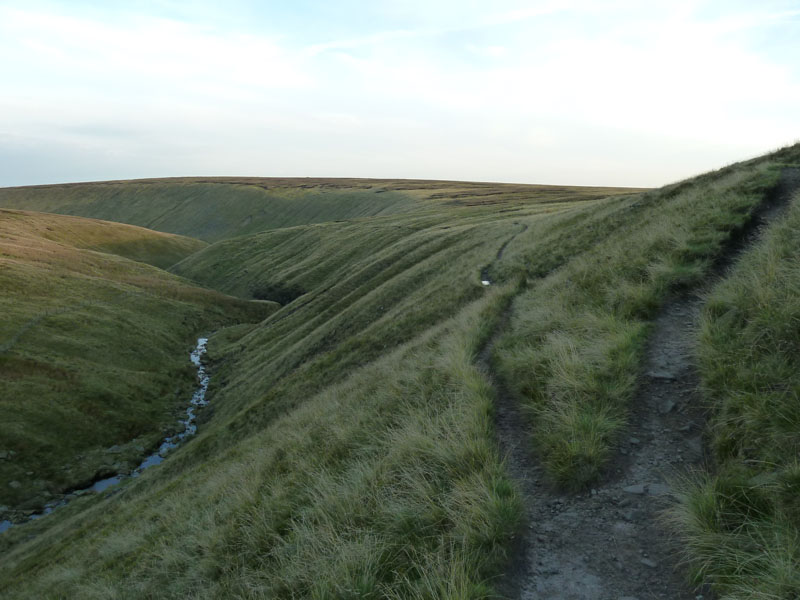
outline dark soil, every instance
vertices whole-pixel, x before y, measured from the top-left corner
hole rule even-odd
[[[527,526],[516,541],[510,566],[497,585],[501,594],[513,599],[614,600],[694,600],[710,597],[707,592],[689,587],[677,544],[663,522],[662,511],[670,502],[670,481],[690,469],[700,467],[706,462],[703,438],[705,420],[694,361],[695,326],[703,301],[703,290],[721,275],[781,211],[800,184],[800,169],[785,169],[779,185],[767,195],[746,227],[734,234],[720,256],[707,283],[694,290],[686,290],[668,300],[655,319],[643,362],[643,367],[632,408],[631,424],[620,444],[617,455],[604,480],[584,494],[570,494],[551,489],[531,447],[530,425],[513,397],[489,366],[494,337],[483,350],[478,360],[493,381],[496,391],[496,424],[499,442],[510,473],[517,481],[526,507]],[[497,332],[506,325],[508,313]]]

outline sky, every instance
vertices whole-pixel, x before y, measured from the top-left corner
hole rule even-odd
[[[0,0],[0,186],[148,177],[214,175],[411,178],[582,185],[658,186],[800,141],[800,1],[493,0],[319,1],[193,0],[85,1]]]

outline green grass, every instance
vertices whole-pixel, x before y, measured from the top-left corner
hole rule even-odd
[[[612,194],[635,191],[626,189],[396,180],[291,178],[217,178],[160,179],[4,188],[0,188],[0,206],[4,207],[98,218],[138,225],[151,229],[190,236],[211,242],[240,235],[299,225],[415,211],[421,207],[489,206],[533,198],[537,202],[559,202],[601,198]]]
[[[45,244],[53,242],[83,250],[90,250],[119,256],[165,269],[206,247],[207,243],[191,238],[175,235],[163,234],[137,226],[120,227],[118,223],[103,220],[50,215],[36,212],[0,209],[0,215],[4,245],[35,246],[37,237]],[[54,254],[55,261],[63,263],[63,255]]]
[[[225,382],[218,417],[233,419],[229,426],[243,433],[256,430],[275,415],[296,405],[309,395],[345,377],[350,371],[416,337],[486,293],[480,282],[480,266],[490,263],[502,242],[520,229],[520,222],[533,222],[572,208],[571,204],[540,204],[530,200],[509,217],[493,208],[467,207],[413,217],[391,217],[346,223],[321,224],[264,233],[217,243],[177,265],[174,270],[185,277],[226,292],[245,296],[267,284],[296,287],[307,291],[227,349],[211,349],[226,359],[219,374]]]
[[[14,453],[13,458],[0,461],[0,504],[18,510],[35,509],[62,490],[86,483],[103,473],[131,467],[163,436],[163,429],[177,424],[176,411],[192,395],[193,375],[187,356],[198,333],[238,319],[256,319],[268,315],[267,308],[199,288],[152,266],[98,250],[102,248],[160,264],[169,264],[206,244],[125,225],[70,217],[0,210],[0,385],[0,450]],[[107,454],[105,448],[123,446],[119,453]]]
[[[149,471],[117,497],[79,511],[77,506],[32,542],[6,551],[1,588],[5,597],[62,595],[86,598],[114,597],[369,598],[488,598],[488,579],[504,559],[508,541],[518,526],[521,512],[518,498],[502,467],[492,436],[491,388],[473,364],[473,356],[497,310],[490,298],[470,306],[457,318],[446,322],[309,399],[297,410],[284,414],[247,439],[206,460],[164,465],[169,471]],[[78,557],[70,551],[76,543],[90,551]],[[185,450],[204,443],[203,434]],[[29,535],[13,529],[7,536]]]
[[[683,483],[680,503],[671,515],[685,541],[688,558],[696,579],[713,583],[721,599],[757,598],[794,599],[800,594],[800,407],[800,269],[797,258],[800,248],[800,203],[796,196],[785,218],[771,228],[764,239],[736,265],[732,273],[710,293],[702,318],[698,353],[703,386],[713,413],[710,428],[710,442],[718,465],[713,475],[700,475]]]
[[[152,181],[0,191],[0,203],[32,204],[51,211],[109,211],[104,216],[135,221],[169,230],[186,217],[184,232],[211,240],[170,268],[181,280],[153,268],[147,275],[188,288],[190,281],[237,297],[278,300],[283,306],[258,323],[224,325],[210,338],[212,416],[191,440],[162,465],[125,484],[111,497],[83,496],[55,514],[0,535],[0,596],[19,598],[489,598],[523,520],[519,494],[505,472],[492,425],[493,391],[475,359],[510,304],[513,312],[492,361],[532,416],[531,440],[553,479],[566,487],[581,488],[600,474],[625,423],[650,321],[670,293],[704,280],[714,259],[776,179],[781,164],[800,162],[796,147],[655,191],[604,198],[609,190],[485,184],[359,180]],[[247,221],[239,207],[267,207],[275,196],[287,201],[263,219]],[[488,266],[495,285],[481,286],[480,270]],[[125,198],[136,202],[116,206],[113,196]],[[41,279],[42,296],[52,276]],[[184,362],[185,347],[173,355]]]
[[[703,280],[725,241],[746,222],[749,213],[775,182],[784,160],[798,161],[797,148],[781,154],[733,166],[676,186],[646,193],[636,199],[622,199],[559,216],[555,222],[541,223],[522,235],[505,269],[524,268],[532,278],[529,289],[516,299],[511,327],[497,349],[495,361],[532,416],[534,442],[552,479],[564,488],[585,488],[600,476],[627,421],[649,323],[670,293]],[[530,238],[552,243],[525,244]]]
[[[160,596],[477,598],[486,597],[520,519],[519,500],[498,456],[491,423],[491,389],[474,364],[474,355],[502,309],[502,290],[480,286],[480,267],[492,263],[499,247],[522,227],[600,200],[566,203],[548,195],[487,203],[425,206],[410,215],[297,227],[216,243],[188,258],[174,269],[207,285],[245,296],[266,285],[295,286],[306,292],[257,325],[222,328],[211,340],[213,419],[163,466],[149,471],[111,499],[82,498],[53,515],[2,535],[1,595],[19,597],[65,594],[83,597],[123,597]]]

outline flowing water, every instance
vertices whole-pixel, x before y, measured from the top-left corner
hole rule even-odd
[[[181,432],[165,438],[160,445],[157,451],[145,458],[138,467],[128,474],[122,473],[96,481],[92,485],[82,489],[74,490],[64,498],[47,504],[41,512],[29,516],[27,520],[34,520],[42,517],[67,504],[69,500],[81,495],[91,492],[101,492],[117,484],[126,479],[138,477],[145,469],[160,464],[172,450],[178,446],[183,440],[197,433],[196,416],[196,410],[200,407],[205,406],[209,403],[205,396],[209,385],[210,377],[201,361],[202,356],[206,353],[208,338],[199,337],[195,348],[190,355],[190,360],[197,370],[197,378],[198,386],[194,393],[186,410],[186,418],[179,420],[183,428]],[[17,524],[9,520],[2,520],[0,524],[0,534]]]

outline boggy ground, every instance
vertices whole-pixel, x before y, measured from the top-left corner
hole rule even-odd
[[[664,524],[662,514],[670,495],[670,482],[677,475],[702,464],[706,460],[703,440],[704,418],[697,370],[694,364],[695,327],[704,297],[699,289],[687,290],[667,301],[654,322],[646,350],[629,429],[621,442],[617,457],[603,481],[584,494],[566,495],[548,486],[544,471],[531,451],[528,422],[498,374],[492,373],[489,360],[494,340],[489,341],[478,360],[491,377],[496,390],[496,424],[499,441],[511,474],[518,482],[526,505],[527,530],[516,542],[511,567],[498,585],[499,591],[507,597],[523,599],[560,598],[567,600],[643,600],[652,598],[693,599],[708,597],[708,591],[691,589],[680,564],[676,544]],[[719,276],[779,213],[800,184],[800,170],[785,168],[778,186],[759,206],[749,224],[731,240],[715,264],[715,273]]]

